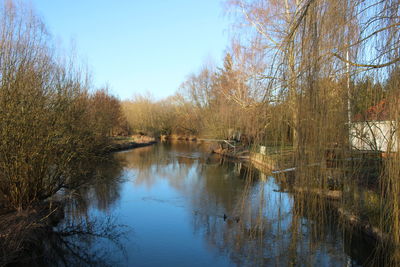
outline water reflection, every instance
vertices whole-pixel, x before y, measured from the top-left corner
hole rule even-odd
[[[124,180],[122,176],[123,168],[123,163],[111,156],[110,157],[101,159],[96,162],[86,162],[84,169],[80,173],[90,178],[86,183],[80,186],[77,190],[69,191],[65,191],[62,197],[67,199],[65,207],[65,214],[63,222],[54,230],[52,239],[53,243],[51,247],[56,253],[50,253],[57,256],[52,261],[66,266],[114,266],[123,259],[124,251],[121,240],[130,230],[127,226],[119,224],[116,218],[111,212],[115,207],[116,203],[120,198],[121,187]],[[119,255],[120,259],[116,260],[115,255]]]
[[[34,249],[33,256],[31,250],[29,260],[23,263],[24,266],[28,265],[33,266],[114,266],[120,263],[124,256],[124,249],[120,241],[128,231],[126,227],[117,224],[114,217],[105,218],[101,217],[92,216],[88,217],[83,217],[71,219],[69,218],[61,225],[52,231],[49,231],[42,243],[37,245]],[[121,256],[117,262],[115,256],[116,254]]]
[[[112,209],[116,201],[120,199],[120,193],[123,180],[122,171],[123,173],[123,162],[112,157],[108,157],[96,162],[87,162],[84,169],[81,173],[81,175],[85,175],[85,179],[79,179],[79,176],[75,176],[74,179],[82,180],[86,182],[78,187],[79,188],[71,191],[66,190],[62,196],[63,199],[67,198],[66,206],[66,213],[67,217],[79,217],[88,213],[90,209],[93,209],[106,212]],[[90,180],[86,178],[90,176]]]
[[[140,238],[126,244],[129,256],[129,263],[145,266],[156,266],[160,264],[197,265],[208,264],[225,266],[236,265],[317,265],[324,266],[361,265],[365,259],[356,255],[349,244],[354,244],[345,239],[350,236],[337,227],[338,221],[325,202],[321,201],[306,204],[296,196],[286,192],[285,183],[258,171],[240,162],[225,161],[219,157],[208,154],[202,145],[194,143],[170,143],[161,145],[134,150],[118,154],[118,158],[125,162],[124,176],[128,181],[122,199],[121,214],[130,213],[135,215],[124,221],[133,227]],[[190,258],[181,252],[191,246],[195,247]],[[158,249],[166,249],[169,253],[159,254]],[[184,243],[176,240],[185,239]],[[198,261],[193,264],[193,257]],[[140,249],[129,249],[136,246]]]
[[[7,261],[13,266],[114,266],[121,263],[125,256],[125,251],[121,241],[129,234],[131,234],[131,230],[128,226],[120,224],[112,211],[120,198],[121,187],[123,183],[123,163],[115,158],[111,157],[92,162],[78,162],[71,169],[70,181],[76,185],[80,185],[78,189],[72,190],[65,189],[53,199],[42,206],[49,206],[52,212],[40,215],[36,221],[27,226],[27,229],[35,229],[24,238],[22,246],[23,250],[15,259]],[[41,223],[49,220],[49,224]],[[61,221],[57,226],[51,226]],[[41,227],[36,227],[36,223]]]
[[[202,144],[181,142],[155,145],[115,154],[116,161],[103,162],[86,171],[95,178],[92,183],[75,192],[70,192],[65,222],[56,229],[60,238],[57,246],[69,252],[62,254],[68,258],[79,259],[73,264],[92,263],[96,265],[111,264],[126,266],[282,266],[357,266],[365,263],[372,248],[365,246],[360,250],[359,246],[366,243],[350,230],[338,226],[338,219],[331,210],[329,202],[314,198],[307,198],[301,195],[288,193],[290,176],[275,177],[258,171],[241,162],[227,161],[215,155],[210,155]]]

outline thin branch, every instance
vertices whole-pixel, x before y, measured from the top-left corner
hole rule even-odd
[[[359,67],[370,68],[374,69],[387,67],[400,61],[400,57],[394,59],[394,60],[387,62],[383,64],[366,64],[353,62],[344,58],[338,54],[336,53],[332,53],[332,55],[336,57],[342,61],[349,64],[353,66]]]

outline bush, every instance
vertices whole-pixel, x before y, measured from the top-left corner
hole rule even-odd
[[[82,78],[78,69],[74,68],[72,63],[66,64],[56,59],[49,37],[42,22],[32,12],[8,1],[1,9],[0,34],[0,104],[0,204],[9,209],[21,210],[28,208],[36,203],[53,195],[62,188],[70,184],[73,171],[72,163],[91,157],[107,145],[109,136],[120,121],[121,114],[118,100],[108,94],[105,90],[89,94],[90,86],[86,79]]]

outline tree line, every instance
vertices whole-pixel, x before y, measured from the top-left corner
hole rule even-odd
[[[247,84],[246,75],[235,64],[231,54],[227,53],[222,67],[204,66],[196,73],[190,74],[174,95],[162,100],[155,100],[151,95],[138,95],[133,98],[122,103],[130,130],[135,133],[143,133],[157,136],[162,135],[198,136],[213,138],[226,138],[236,131],[240,130],[254,137],[260,137],[263,133],[264,123],[266,119],[265,106],[257,92],[251,91],[253,89]]]

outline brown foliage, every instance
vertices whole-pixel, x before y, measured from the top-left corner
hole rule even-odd
[[[106,139],[120,122],[121,114],[118,100],[103,91],[95,92],[92,96],[88,92],[90,86],[86,80],[81,77],[79,69],[73,67],[73,63],[66,64],[56,58],[43,23],[30,11],[21,6],[7,1],[0,11],[0,119],[0,202],[3,207],[19,210],[25,209],[53,195],[63,187],[71,184],[72,174],[76,171],[72,165],[76,161],[88,159],[106,144]]]

